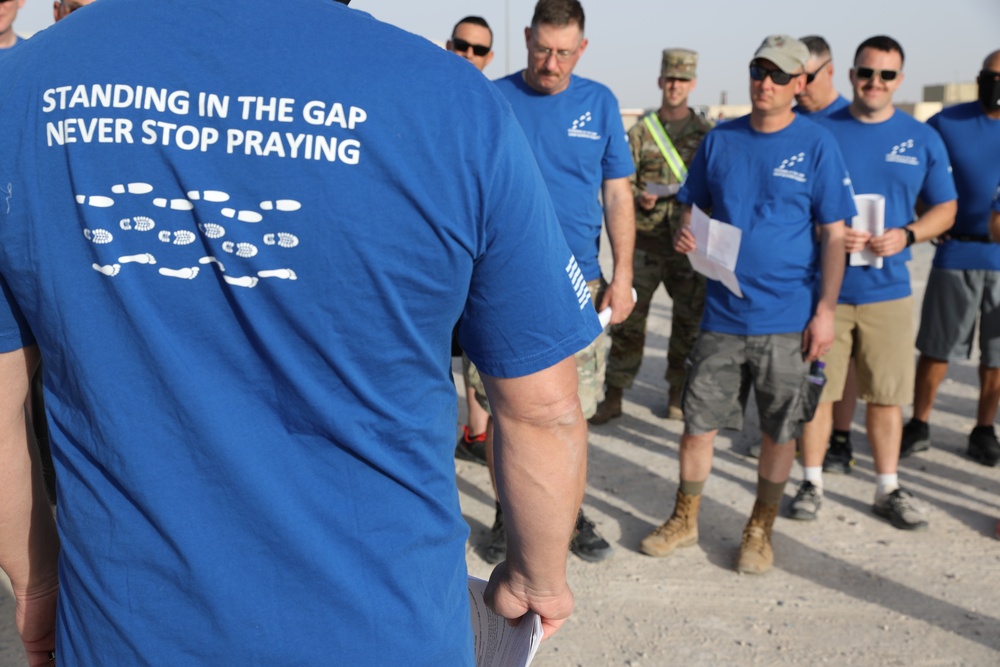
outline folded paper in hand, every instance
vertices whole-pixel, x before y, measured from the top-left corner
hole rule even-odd
[[[687,254],[693,269],[710,279],[720,281],[737,297],[742,298],[743,294],[735,273],[736,264],[742,239],[742,230],[735,226],[711,218],[695,205],[692,209],[690,225],[696,244],[696,250]]]
[[[884,232],[885,196],[878,194],[855,194],[854,200],[858,215],[854,216],[851,223],[852,229],[869,232],[873,237],[881,236]],[[849,262],[850,266],[871,266],[880,270],[883,266],[883,258],[875,255],[867,245],[862,251],[850,253]]]
[[[468,584],[472,627],[474,634],[474,651],[477,667],[528,667],[534,657],[541,642],[543,634],[540,617],[534,612],[530,612],[520,619],[518,625],[511,627],[506,620],[487,607],[484,600],[484,593],[487,582],[469,575]]]

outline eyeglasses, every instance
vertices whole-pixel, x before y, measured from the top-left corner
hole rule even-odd
[[[461,39],[452,36],[452,46],[454,51],[459,52],[466,52],[471,48],[475,56],[484,57],[491,51],[491,47],[477,44],[473,44]]]
[[[538,58],[546,60],[554,54],[556,59],[559,62],[565,62],[572,58],[579,52],[579,48],[572,50],[554,50],[550,48],[538,46],[536,45],[531,48],[533,55]]]
[[[867,80],[872,79],[876,74],[884,82],[890,82],[896,79],[899,74],[899,70],[876,69],[867,67],[857,67],[854,71],[858,79]]]
[[[979,79],[987,81],[1000,81],[1000,72],[997,72],[989,70],[981,70],[979,73]]]
[[[801,75],[803,73],[790,74],[778,69],[768,69],[758,65],[750,64],[750,78],[756,81],[763,81],[769,76],[774,84],[782,86],[787,85],[792,79]]]
[[[831,61],[831,59],[829,59],[822,64],[813,72],[806,72],[806,79],[807,85],[812,83],[816,77]]]

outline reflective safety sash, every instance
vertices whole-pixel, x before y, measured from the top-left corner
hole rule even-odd
[[[655,110],[644,117],[643,121],[653,138],[674,175],[682,185],[685,180],[688,172],[685,164],[667,134]]]

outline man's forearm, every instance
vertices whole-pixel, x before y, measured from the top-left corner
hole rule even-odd
[[[916,242],[920,242],[936,238],[948,231],[953,226],[957,210],[957,203],[954,199],[933,206],[925,210],[919,218],[907,226],[913,231]]]
[[[621,281],[631,287],[633,272],[633,256],[636,236],[634,202],[631,186],[627,177],[605,181],[602,192],[604,207],[605,222],[613,258],[613,281]]]
[[[821,258],[821,271],[820,294],[817,310],[822,309],[832,312],[836,307],[845,271],[846,256],[845,251],[845,229],[844,220],[820,226]]]

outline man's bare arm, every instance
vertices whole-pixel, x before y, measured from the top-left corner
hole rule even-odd
[[[502,379],[483,376],[494,418],[494,462],[499,499],[503,509],[507,534],[507,560],[495,569],[486,592],[487,601],[497,613],[509,619],[519,618],[531,609],[541,615],[546,637],[555,632],[572,611],[574,599],[566,580],[567,551],[584,490],[586,474],[587,428],[577,394],[577,376],[574,358],[570,357],[549,368],[522,378]]]
[[[957,210],[957,200],[951,200],[928,207],[918,219],[906,226],[913,231],[916,243],[936,238],[944,233],[953,226]],[[902,228],[893,228],[878,237],[871,238],[869,242],[870,247],[876,255],[885,257],[900,253],[906,246],[906,234]]]
[[[843,220],[832,223],[820,225],[821,267],[820,295],[816,310],[803,335],[802,350],[806,360],[813,361],[829,351],[834,339],[834,317],[845,269],[845,224]]]
[[[49,665],[48,652],[54,650],[56,597],[58,590],[57,562],[59,547],[54,520],[43,484],[39,458],[35,447],[28,442],[24,408],[32,373],[37,365],[38,355],[35,346],[0,355],[0,566],[10,578],[16,601],[17,628],[27,653],[29,665]]]
[[[633,258],[636,233],[634,203],[631,184],[628,177],[604,180],[602,187],[602,194],[605,222],[613,256],[613,277],[597,310],[610,306],[612,310],[611,324],[620,323],[628,317],[635,305],[631,292],[633,279]]]

